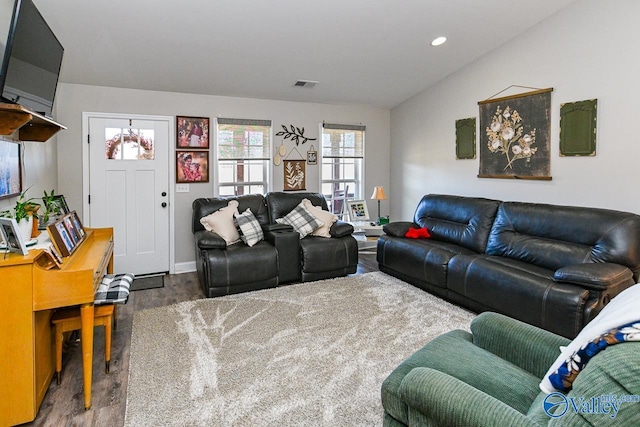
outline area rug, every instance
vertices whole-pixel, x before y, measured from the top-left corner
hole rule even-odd
[[[474,314],[381,272],[300,284],[224,297],[185,302],[134,313],[125,426],[365,426],[381,425],[383,412],[380,400],[380,384],[396,366],[430,340],[446,331],[458,328],[467,330]]]

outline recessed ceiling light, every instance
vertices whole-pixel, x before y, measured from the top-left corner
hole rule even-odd
[[[445,43],[447,39],[447,38],[443,36],[439,36],[441,37],[438,37],[431,42],[431,45],[435,47],[435,46],[439,46]]]

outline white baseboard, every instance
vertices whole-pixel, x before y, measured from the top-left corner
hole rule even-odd
[[[194,261],[188,261],[190,262],[176,263],[174,266],[174,273],[177,274],[192,272],[196,271],[196,262]]]

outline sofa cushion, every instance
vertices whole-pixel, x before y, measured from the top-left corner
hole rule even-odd
[[[377,260],[379,264],[402,273],[416,280],[423,281],[441,288],[447,288],[447,272],[449,261],[458,254],[475,254],[470,250],[453,244],[432,239],[409,239],[402,237],[395,237],[383,234],[378,240],[377,253]]]
[[[234,220],[234,215],[239,213],[237,212],[238,202],[234,200],[230,200],[228,205],[200,219],[200,222],[207,231],[211,231],[216,233],[222,237],[226,241],[227,245],[231,245],[240,241],[240,236],[237,230]]]
[[[295,231],[299,233],[299,238],[302,239],[315,230],[324,224],[323,222],[318,220],[304,205],[301,201],[292,211],[282,218],[276,218],[277,223],[291,225]]]
[[[205,230],[204,226],[200,223],[200,219],[228,205],[229,202],[233,200],[238,202],[238,212],[244,212],[248,207],[262,226],[270,223],[267,207],[265,201],[265,197],[261,194],[250,194],[239,196],[223,196],[208,198],[197,198],[192,203],[192,232],[194,233],[200,230]]]
[[[451,243],[482,254],[485,250],[488,238],[500,201],[487,199],[445,195],[430,194],[423,197],[418,206],[414,215],[414,223],[421,227],[428,228],[433,239]]]
[[[277,218],[282,218],[290,212],[304,199],[308,199],[314,206],[318,206],[324,210],[329,210],[324,196],[320,193],[306,192],[269,192],[265,197],[270,220],[271,223],[275,223]]]
[[[448,270],[447,286],[450,291],[462,296],[471,304],[475,303],[474,310],[487,310],[499,312],[572,339],[584,325],[584,308],[590,293],[585,289],[576,285],[553,282],[553,272],[538,266],[507,258],[482,255],[471,256],[460,255],[452,258]]]
[[[640,269],[640,241],[637,237],[640,233],[640,216],[629,213],[600,209],[516,202],[503,202],[498,210],[489,238],[486,251],[487,254],[510,258],[537,265],[554,271],[570,264],[611,262],[627,266],[633,271],[637,280]]]
[[[303,199],[302,203],[317,219],[324,224],[309,234],[316,236],[330,238],[330,229],[334,223],[338,220],[338,217],[334,214],[317,206],[315,206],[307,199]]]
[[[240,236],[243,242],[249,246],[253,246],[260,241],[264,239],[264,235],[261,226],[249,208],[248,208],[241,214],[234,214],[235,221],[240,231]]]

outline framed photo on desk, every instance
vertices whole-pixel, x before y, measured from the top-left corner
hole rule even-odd
[[[16,220],[13,218],[0,218],[0,235],[4,241],[4,245],[6,250],[24,255],[28,255],[28,251],[20,233]]]
[[[366,200],[347,200],[347,205],[350,222],[364,221],[368,221],[370,219],[367,207]]]
[[[51,240],[58,252],[64,257],[70,256],[84,240],[86,234],[75,211],[66,215],[65,215],[52,224],[47,227],[47,230]]]

